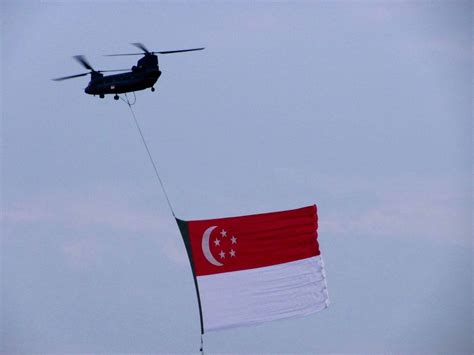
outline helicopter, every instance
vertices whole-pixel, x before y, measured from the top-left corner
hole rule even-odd
[[[138,91],[150,88],[152,92],[155,91],[154,85],[162,74],[159,68],[157,54],[169,54],[203,50],[204,47],[197,48],[163,51],[150,51],[141,43],[130,43],[143,51],[139,53],[111,54],[105,56],[121,56],[142,55],[143,57],[138,60],[136,65],[129,69],[103,70],[95,70],[83,55],[77,55],[73,57],[85,68],[90,71],[89,72],[51,79],[57,81],[81,77],[90,74],[91,79],[84,91],[87,94],[95,96],[97,95],[103,99],[106,94],[114,94],[114,99],[119,100],[118,94]],[[116,72],[118,71],[125,71],[125,73],[109,75],[104,76],[102,73],[107,72]]]

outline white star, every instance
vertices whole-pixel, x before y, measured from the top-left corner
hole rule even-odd
[[[220,233],[222,237],[226,237],[227,235],[227,230],[226,232],[223,228],[222,231]]]
[[[237,242],[237,238],[234,236],[233,235],[231,239],[232,243],[232,244],[236,244]]]
[[[222,250],[219,254],[221,258],[221,259],[225,258],[225,252],[223,251]]]
[[[234,250],[232,249],[231,248],[230,253],[231,257],[235,257],[236,254]]]
[[[219,239],[215,239],[214,242],[215,246],[220,246],[220,240]]]

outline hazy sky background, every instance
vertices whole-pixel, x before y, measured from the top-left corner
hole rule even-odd
[[[134,108],[178,215],[182,219],[212,218],[295,208],[316,203],[319,209],[321,250],[326,262],[331,308],[313,316],[206,334],[205,344],[207,352],[307,352],[381,352],[472,353],[472,342],[471,139],[472,7],[470,1],[338,2],[129,2],[3,1],[1,6],[2,194],[2,285],[1,348],[3,352],[86,353],[123,353],[196,352],[199,348],[199,314],[191,271],[180,235],[164,199],[126,105],[110,96],[103,100],[82,93],[89,77],[54,83],[51,78],[84,72],[70,56],[84,53],[96,69],[130,68],[139,57],[106,58],[101,54],[137,51],[129,42],[142,42],[153,51],[206,46],[206,51],[160,56],[162,74],[155,91],[138,92]]]

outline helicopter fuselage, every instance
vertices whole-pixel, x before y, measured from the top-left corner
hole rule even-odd
[[[85,89],[85,93],[93,95],[118,94],[142,90],[153,87],[161,75],[161,71],[157,68],[144,68],[133,70],[125,73],[105,76],[101,74],[97,75],[93,75],[88,85]]]
[[[86,93],[92,95],[98,95],[102,98],[107,94],[115,94],[115,98],[118,98],[117,94],[138,91],[150,88],[154,91],[153,86],[157,81],[161,74],[158,64],[158,58],[155,54],[146,54],[137,61],[137,65],[132,67],[130,72],[105,76],[98,72],[91,72],[91,80],[85,90]]]

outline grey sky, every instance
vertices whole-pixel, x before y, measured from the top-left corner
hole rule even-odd
[[[19,352],[67,353],[129,353],[196,352],[199,347],[199,318],[193,281],[183,245],[126,105],[109,97],[103,100],[83,94],[88,77],[57,83],[49,79],[84,71],[70,56],[84,53],[96,69],[130,68],[138,57],[103,58],[102,54],[135,51],[128,43],[140,41],[154,51],[205,46],[202,52],[160,56],[161,77],[154,92],[138,92],[134,108],[180,219],[212,218],[294,208],[316,203],[319,209],[321,250],[326,262],[331,308],[313,316],[205,335],[208,352],[271,353],[384,352],[473,353],[472,332],[471,148],[472,6],[468,1],[340,2],[121,2],[3,1],[1,6],[2,194],[2,285],[1,350],[9,354]]]

